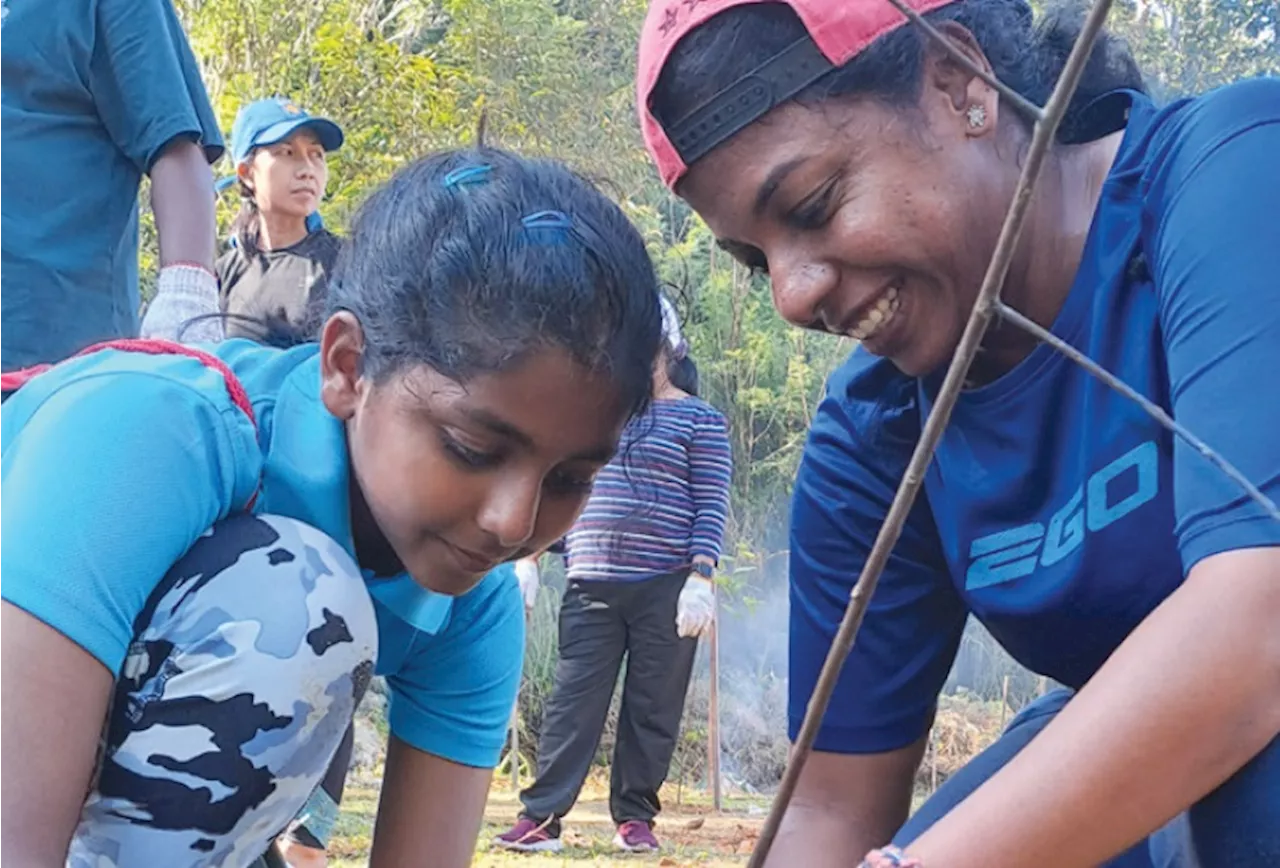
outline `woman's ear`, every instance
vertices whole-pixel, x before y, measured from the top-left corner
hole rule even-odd
[[[924,60],[924,88],[941,99],[929,100],[932,105],[941,107],[957,130],[970,137],[986,135],[995,129],[999,104],[997,92],[932,40],[928,40]],[[943,22],[938,28],[949,40],[952,45],[978,68],[987,73],[992,73],[989,61],[969,30],[953,22]]]
[[[251,160],[244,160],[236,166],[236,174],[237,178],[241,184],[252,192],[252,186],[249,182],[251,173],[250,168]]]

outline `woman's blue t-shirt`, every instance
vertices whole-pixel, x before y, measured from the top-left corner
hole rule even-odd
[[[924,489],[885,571],[818,737],[819,750],[856,753],[896,749],[923,736],[953,660],[967,613],[973,613],[1021,664],[1076,688],[1085,683],[1138,624],[1179,586],[1196,562],[1225,550],[1280,545],[1280,525],[1209,462],[1127,400],[1048,347],[1042,345],[1004,378],[962,394],[926,477]],[[1133,94],[1125,135],[1097,208],[1077,276],[1052,330],[1156,403],[1233,464],[1273,500],[1280,500],[1280,80],[1259,78],[1159,109]],[[791,558],[790,728],[794,737],[849,596],[895,492],[939,383],[904,377],[887,362],[857,351],[831,379],[806,445],[794,495]]]
[[[283,351],[237,339],[204,349],[222,359],[245,387],[257,417],[257,428],[231,400],[222,374],[187,356],[104,351],[69,360],[23,386],[2,408],[3,576],[0,595],[69,637],[117,673],[132,637],[133,622],[155,585],[190,545],[216,521],[242,508],[257,489],[254,511],[291,517],[320,528],[354,555],[348,508],[348,459],[343,426],[319,402],[319,358],[314,345]],[[395,735],[412,746],[467,766],[488,767],[497,764],[521,674],[524,634],[523,607],[511,567],[503,565],[458,599],[430,593],[407,577],[367,580],[380,628],[377,673],[386,676],[391,691],[390,726]]]

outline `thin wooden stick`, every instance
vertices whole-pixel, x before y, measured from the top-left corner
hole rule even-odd
[[[762,868],[771,849],[839,677],[886,562],[900,534],[992,315],[1016,248],[1038,176],[1076,85],[1110,8],[1112,0],[1095,0],[1040,120],[1035,125],[1019,181],[985,277],[954,356],[899,487],[858,580],[811,697],[777,795],[747,868]],[[934,31],[935,38],[947,39]]]
[[[708,773],[714,810],[718,812],[723,808],[722,799],[721,754],[719,685],[719,656],[718,623],[713,622],[709,637],[709,677],[708,748]],[[716,588],[713,582],[713,595]]]
[[[959,65],[995,89],[1021,112],[1034,121],[1043,121],[1047,109],[1040,108],[991,74],[979,67],[954,44],[952,40],[932,25],[917,12],[900,0],[886,0],[893,6],[940,45]]]
[[[995,310],[1001,318],[1031,334],[1087,371],[1108,386],[1138,405],[1164,427],[1182,439],[1237,484],[1275,520],[1280,521],[1280,511],[1274,501],[1249,481],[1245,475],[1188,429],[1169,416],[1167,412],[1068,343],[998,299]]]

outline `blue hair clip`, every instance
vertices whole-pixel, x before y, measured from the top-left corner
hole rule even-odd
[[[487,164],[477,164],[479,165],[466,166],[453,170],[446,174],[443,180],[444,187],[452,189],[470,184],[478,184],[487,182],[492,171],[492,167]]]
[[[574,224],[570,217],[563,212],[556,210],[544,210],[533,213],[522,218],[521,222],[527,233],[542,230],[549,230],[554,232],[557,240],[562,241],[574,230]]]

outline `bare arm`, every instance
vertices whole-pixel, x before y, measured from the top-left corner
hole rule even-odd
[[[1073,868],[1098,864],[1142,838],[1219,786],[1280,734],[1280,548],[1233,551],[1208,558],[1193,568],[1185,584],[1142,623],[1062,713],[1014,760],[907,849],[931,868],[964,868],[997,864],[1011,868]]]
[[[771,868],[802,865],[806,868],[849,868],[862,853],[888,842],[909,815],[913,778],[924,753],[926,738],[905,748],[881,754],[850,755],[816,752],[810,757],[803,770],[791,805],[783,820],[778,837],[766,864]]]
[[[473,860],[492,774],[492,769],[465,766],[416,749],[391,736],[374,837],[370,868],[466,868]]]
[[[178,138],[168,144],[150,170],[152,184],[151,197],[159,239],[161,267],[180,262],[197,264],[213,273],[216,241],[216,232],[213,181],[211,170],[202,147],[190,139]]]
[[[31,615],[6,601],[0,604],[0,725],[4,729],[0,760],[4,770],[5,783],[0,810],[0,863],[36,868],[60,868],[65,864],[69,847],[90,782],[113,679],[105,667],[81,647]]]
[[[193,141],[181,137],[169,143],[151,169],[153,206],[159,237],[161,267],[157,282],[156,294],[147,308],[140,329],[141,337],[191,341],[220,341],[225,336],[223,322],[216,315],[219,309],[218,284],[214,269],[215,226],[212,176],[202,148]]]

